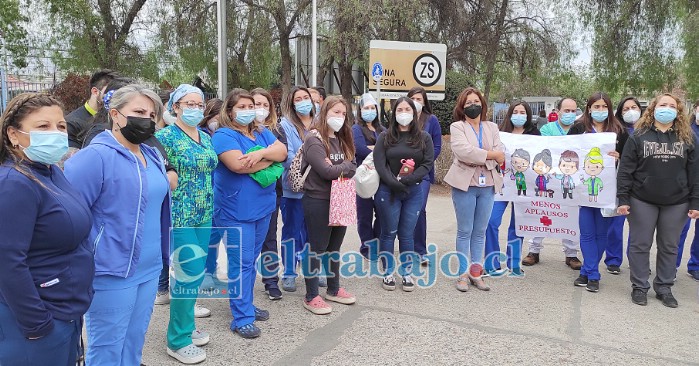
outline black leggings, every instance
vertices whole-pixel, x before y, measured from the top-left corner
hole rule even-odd
[[[305,196],[302,199],[303,210],[308,233],[308,239],[311,253],[309,253],[311,273],[320,272],[320,256],[325,253],[332,254],[329,258],[324,258],[323,263],[327,276],[327,281],[328,285],[327,292],[332,295],[336,295],[339,289],[340,248],[347,230],[346,226],[328,226],[329,220],[329,200],[318,199]],[[310,301],[314,298],[319,295],[318,275],[305,277],[306,291],[306,300]]]

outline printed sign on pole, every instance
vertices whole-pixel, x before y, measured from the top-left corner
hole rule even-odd
[[[375,72],[377,63],[382,66],[380,82],[380,98],[389,99],[395,99],[402,96],[406,96],[408,91],[413,87],[420,86],[426,89],[429,100],[444,100],[445,95],[446,65],[446,57],[447,49],[445,44],[420,43],[377,40],[371,40],[370,45],[370,54],[371,76],[376,80]]]

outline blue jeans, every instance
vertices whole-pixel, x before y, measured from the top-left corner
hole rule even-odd
[[[421,187],[423,196],[423,200],[420,215],[417,222],[415,230],[415,242],[414,244],[415,248],[415,252],[422,256],[426,254],[426,247],[427,243],[426,234],[427,228],[426,211],[426,207],[431,186],[429,176],[424,179],[419,186]]]
[[[688,262],[687,267],[688,271],[699,270],[699,234],[696,230],[697,230],[696,219],[695,221],[695,234],[691,245],[690,252],[690,258]],[[688,232],[691,223],[691,219],[687,219],[687,221],[682,231],[679,243],[677,260],[676,267],[679,268],[681,263],[684,246]]]
[[[65,366],[75,366],[78,352],[78,344],[81,331],[81,318],[71,321],[53,320],[54,328],[50,333],[37,340],[30,340],[25,337],[20,328],[14,315],[6,304],[0,302],[0,365]]]
[[[297,277],[296,266],[302,258],[300,256],[304,246],[308,241],[308,236],[301,199],[297,199],[282,197],[280,204],[280,210],[283,223],[281,237],[281,244],[282,248],[281,252],[282,262],[285,268],[284,269],[283,277],[288,278],[293,278]]]
[[[607,238],[607,246],[605,254],[605,259],[604,261],[607,266],[621,266],[623,262],[624,251],[623,250],[623,230],[626,217],[627,216],[622,215],[609,218],[610,223]]]
[[[153,309],[159,279],[155,278],[141,284],[123,289],[96,290],[92,302],[88,311],[85,315],[85,321],[89,347],[87,346],[86,365],[114,366],[121,365],[141,365],[142,352]]]
[[[580,248],[583,258],[583,264],[580,271],[580,275],[587,276],[589,280],[600,280],[599,264],[607,247],[607,237],[611,219],[603,217],[599,208],[587,207],[579,207]]]
[[[257,273],[256,261],[261,252],[263,243],[268,231],[271,215],[252,222],[239,222],[232,219],[223,220],[217,218],[217,222],[226,232],[227,242],[225,243],[228,257],[228,285],[231,309],[234,320],[234,326],[238,328],[253,323],[255,319],[254,293],[254,286]]]
[[[386,252],[393,258],[396,235],[399,241],[399,251],[401,256],[399,274],[404,276],[410,273],[413,264],[418,262],[414,254],[414,236],[415,228],[423,201],[421,183],[410,187],[407,193],[395,193],[386,185],[381,183],[375,196],[375,203],[379,214],[381,226],[380,247],[380,252]],[[395,270],[395,260],[388,259],[382,254],[382,262],[387,274],[392,274]]]
[[[494,197],[494,187],[475,187],[471,186],[466,192],[456,188],[452,188],[452,198],[455,210],[457,223],[456,250],[460,253],[459,260],[459,274],[464,274],[468,272],[469,263],[483,264],[485,245],[485,234],[493,207]]]
[[[489,272],[500,269],[500,263],[499,258],[495,255],[501,251],[499,240],[499,228],[502,222],[502,218],[509,202],[503,201],[494,201],[492,210],[486,231],[485,252],[486,261],[484,265],[486,272]],[[511,269],[516,269],[521,267],[521,256],[522,242],[523,238],[516,235],[516,226],[514,212],[514,206],[511,212],[510,223],[508,229],[508,244],[506,249],[507,255],[507,266]]]

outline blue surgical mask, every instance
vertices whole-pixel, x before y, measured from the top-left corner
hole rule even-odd
[[[607,119],[608,115],[608,111],[604,110],[606,111],[593,111],[591,112],[591,116],[593,120],[599,123],[603,122]]]
[[[677,110],[673,108],[667,107],[659,107],[655,109],[654,114],[655,120],[663,124],[670,124],[676,119],[677,115]]]
[[[311,110],[315,107],[311,101],[311,100],[306,99],[301,101],[294,104],[295,108],[296,111],[301,115],[306,116],[310,115]]]
[[[19,132],[30,136],[30,145],[26,147],[21,146],[25,155],[34,162],[50,165],[56,164],[65,155],[68,150],[68,137],[67,133],[56,131],[30,131],[29,133],[22,131]]]
[[[570,112],[566,113],[563,113],[560,118],[560,121],[563,125],[568,126],[572,125],[574,123],[577,116],[575,112]]]
[[[527,120],[527,115],[523,114],[513,114],[510,118],[510,119],[512,123],[515,127],[523,127]]]
[[[236,113],[235,121],[244,126],[248,125],[254,121],[256,116],[256,110],[252,109],[254,110],[239,110],[235,111]]]
[[[374,121],[377,116],[377,112],[374,108],[370,110],[362,110],[361,112],[361,116],[362,118],[365,122],[370,123]]]
[[[201,121],[204,117],[202,110],[197,108],[184,108],[181,117],[182,122],[191,127],[196,127]]]

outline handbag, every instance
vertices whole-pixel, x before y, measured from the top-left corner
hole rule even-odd
[[[373,157],[373,151],[364,160],[361,165],[357,168],[353,179],[355,182],[356,194],[362,198],[372,198],[377,192],[380,182],[380,178],[375,168]]]
[[[352,179],[343,178],[342,175],[340,178],[332,181],[330,198],[329,213],[329,221],[328,226],[345,226],[356,225],[357,218],[356,205],[356,190],[355,181]]]

